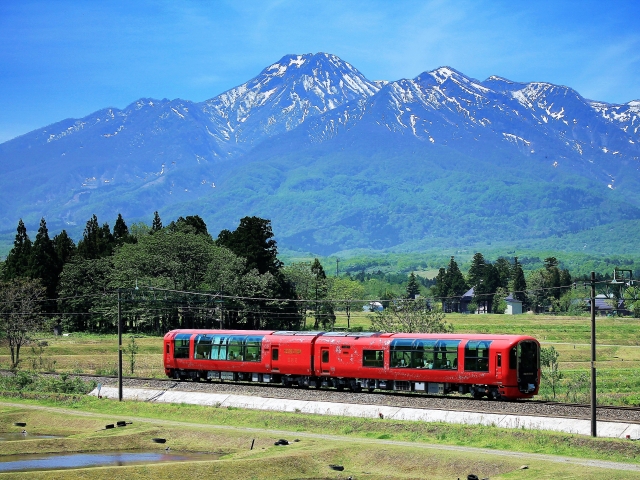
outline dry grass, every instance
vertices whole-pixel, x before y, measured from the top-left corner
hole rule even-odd
[[[162,480],[214,478],[237,479],[288,479],[299,478],[320,479],[357,478],[378,479],[440,479],[465,478],[472,472],[482,478],[503,479],[580,478],[593,479],[606,477],[624,480],[637,477],[637,472],[609,471],[599,468],[503,456],[475,451],[450,451],[427,448],[419,443],[398,445],[383,442],[365,441],[355,436],[349,439],[342,437],[328,438],[305,436],[285,447],[273,446],[274,440],[283,436],[291,441],[296,434],[248,431],[241,428],[222,428],[205,424],[168,424],[162,420],[167,416],[158,411],[155,419],[141,420],[136,418],[133,425],[104,431],[104,423],[128,418],[122,412],[128,406],[115,403],[100,402],[103,408],[118,407],[118,414],[104,412],[97,417],[88,416],[82,411],[64,413],[0,406],[0,431],[12,431],[14,421],[26,421],[31,432],[68,435],[61,439],[47,439],[4,443],[0,456],[15,453],[67,452],[121,450],[163,450],[165,446],[152,443],[151,437],[165,437],[173,452],[188,451],[224,453],[221,460],[166,463],[138,466],[105,467],[49,472],[29,472],[28,479],[123,479],[132,480],[152,478]],[[368,421],[390,438],[400,434],[395,423]],[[1,478],[24,479],[25,473],[0,474]],[[331,464],[344,465],[344,471],[338,472],[329,468]],[[526,471],[519,468],[525,463],[530,466]],[[227,410],[213,409],[226,415]],[[291,420],[299,422],[301,415]],[[254,449],[249,450],[254,439]],[[536,441],[534,436],[527,441]]]

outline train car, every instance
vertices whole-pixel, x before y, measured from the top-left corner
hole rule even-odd
[[[394,390],[444,394],[454,392],[472,395],[476,398],[507,399],[529,398],[538,393],[540,377],[540,346],[536,339],[528,336],[506,335],[406,334],[377,333],[240,331],[216,330],[175,330],[165,335],[164,360],[166,375],[177,379],[209,380],[213,379],[272,383],[277,382],[288,386],[349,388],[353,391]]]
[[[456,391],[463,394],[469,393],[478,398],[482,397],[511,399],[532,397],[538,393],[540,376],[539,359],[539,344],[533,337],[509,335],[406,334],[354,333],[324,333],[315,343],[315,357],[321,359],[316,369],[316,376],[332,378],[334,384],[347,386],[353,390],[365,389],[389,389],[444,394]]]

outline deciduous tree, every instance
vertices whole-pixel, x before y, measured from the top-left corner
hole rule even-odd
[[[11,367],[16,368],[20,360],[20,350],[23,345],[30,340],[32,334],[41,329],[44,322],[43,318],[39,313],[41,309],[41,301],[46,295],[45,289],[38,280],[17,277],[8,282],[0,283],[0,316],[1,328],[9,347],[11,359]]]
[[[359,282],[357,282],[345,277],[338,277],[332,279],[330,286],[329,295],[337,306],[341,306],[344,310],[347,316],[347,328],[350,329],[350,318],[352,309],[354,306],[358,306],[362,307],[362,300],[364,296],[364,286]]]
[[[449,333],[453,332],[453,326],[446,321],[444,313],[428,310],[424,301],[419,299],[416,300],[396,298],[389,306],[382,311],[375,312],[369,316],[374,330],[386,332],[417,333]]]

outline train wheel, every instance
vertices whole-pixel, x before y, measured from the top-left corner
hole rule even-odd
[[[375,388],[374,387],[370,387],[367,389],[369,393],[373,393],[375,390]]]
[[[336,385],[336,390],[339,391],[343,391],[344,389],[344,385],[340,384]]]

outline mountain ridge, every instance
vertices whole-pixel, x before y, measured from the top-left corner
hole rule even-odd
[[[139,99],[123,109],[105,108],[79,119],[67,119],[0,144],[0,166],[5,173],[0,179],[0,231],[10,231],[21,216],[32,226],[44,215],[52,228],[78,230],[93,213],[114,218],[120,213],[130,220],[149,219],[155,209],[166,215],[200,214],[214,228],[231,228],[241,216],[259,214],[271,219],[285,247],[326,253],[361,248],[385,249],[415,244],[419,236],[452,245],[461,241],[534,238],[583,232],[597,225],[640,219],[640,100],[617,104],[588,100],[569,87],[542,82],[516,82],[493,75],[481,82],[445,65],[407,80],[371,81],[350,64],[331,54],[287,55],[264,69],[254,78],[205,101]],[[491,236],[484,231],[491,223],[505,232]]]

